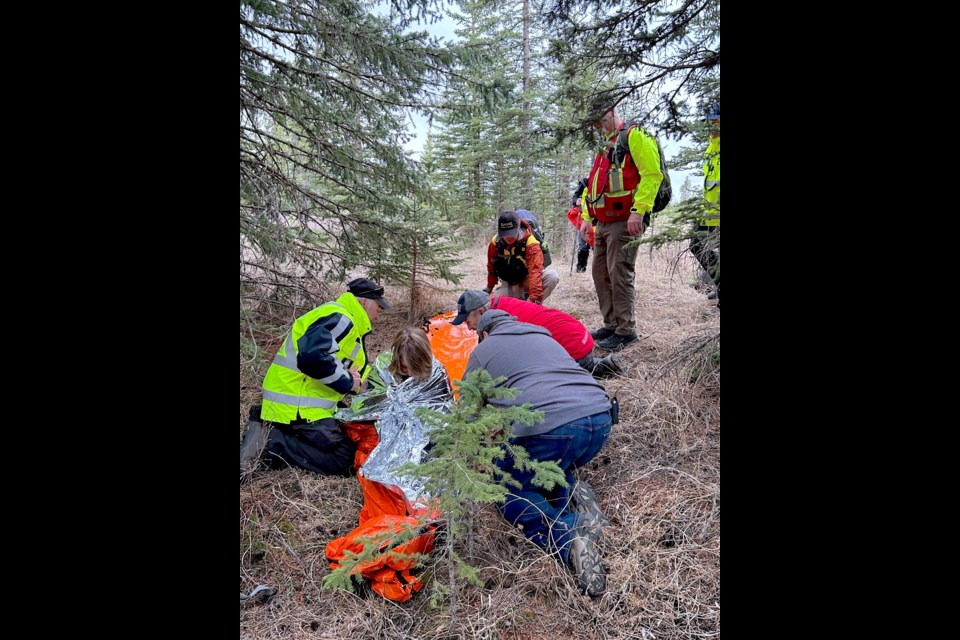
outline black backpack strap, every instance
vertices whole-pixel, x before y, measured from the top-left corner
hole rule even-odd
[[[636,125],[624,123],[623,124],[617,134],[617,143],[613,151],[613,155],[610,159],[611,161],[615,161],[618,167],[622,167],[625,161],[625,157],[629,150],[628,139],[630,130]]]

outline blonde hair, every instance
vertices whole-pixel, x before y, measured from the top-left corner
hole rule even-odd
[[[400,370],[401,363],[405,365],[410,375],[421,382],[427,381],[431,375],[433,357],[431,345],[425,331],[412,325],[402,329],[394,338],[391,348],[393,358],[388,369],[396,379],[406,379]]]

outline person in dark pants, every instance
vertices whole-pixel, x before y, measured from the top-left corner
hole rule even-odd
[[[323,475],[351,475],[356,445],[343,432],[333,416],[341,399],[347,394],[362,391],[366,386],[366,378],[370,371],[364,341],[382,309],[389,309],[382,286],[366,278],[359,278],[348,283],[348,290],[334,302],[325,303],[297,319],[269,368],[263,383],[263,402],[259,417],[252,411],[241,449],[241,479],[255,467],[261,446],[266,446],[260,463],[270,467],[295,466]]]
[[[703,173],[704,177],[704,209],[707,216],[697,221],[697,234],[691,239],[689,249],[712,280],[716,286],[716,290],[707,295],[709,299],[717,299],[719,308],[720,290],[720,272],[719,257],[715,249],[719,244],[717,240],[720,226],[720,105],[717,101],[711,107],[708,118],[712,125],[709,136],[710,140],[704,156]]]
[[[568,219],[577,231],[577,259],[576,272],[581,273],[586,272],[590,249],[594,246],[594,231],[592,225],[589,231],[589,236],[585,238],[580,236],[579,231],[584,222],[590,221],[582,195],[588,184],[587,178],[582,178],[571,201],[572,207],[566,214]]]

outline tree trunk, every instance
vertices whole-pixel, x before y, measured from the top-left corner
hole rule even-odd
[[[529,0],[524,0],[523,5],[523,97],[521,122],[523,158],[521,177],[522,184],[520,189],[521,201],[518,205],[527,208],[532,207],[533,193],[532,189],[533,175],[533,167],[531,147],[530,117],[529,112],[530,108],[529,93],[531,87],[530,68],[530,19]]]

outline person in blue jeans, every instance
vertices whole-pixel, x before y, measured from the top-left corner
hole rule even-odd
[[[533,473],[516,470],[509,455],[497,465],[521,484],[499,508],[506,520],[522,528],[524,535],[549,552],[556,552],[571,568],[583,592],[592,597],[602,594],[607,583],[597,546],[601,528],[606,522],[591,487],[584,481],[577,482],[572,471],[593,459],[606,443],[611,429],[610,400],[605,390],[588,372],[581,368],[544,328],[520,322],[502,310],[491,310],[482,315],[477,328],[480,342],[469,358],[466,373],[485,368],[494,379],[504,377],[501,387],[521,389],[520,395],[511,399],[490,399],[491,403],[504,407],[527,404],[544,413],[542,421],[531,426],[514,425],[512,443],[522,446],[534,460],[556,462],[565,472],[569,486],[548,491],[532,483]]]

